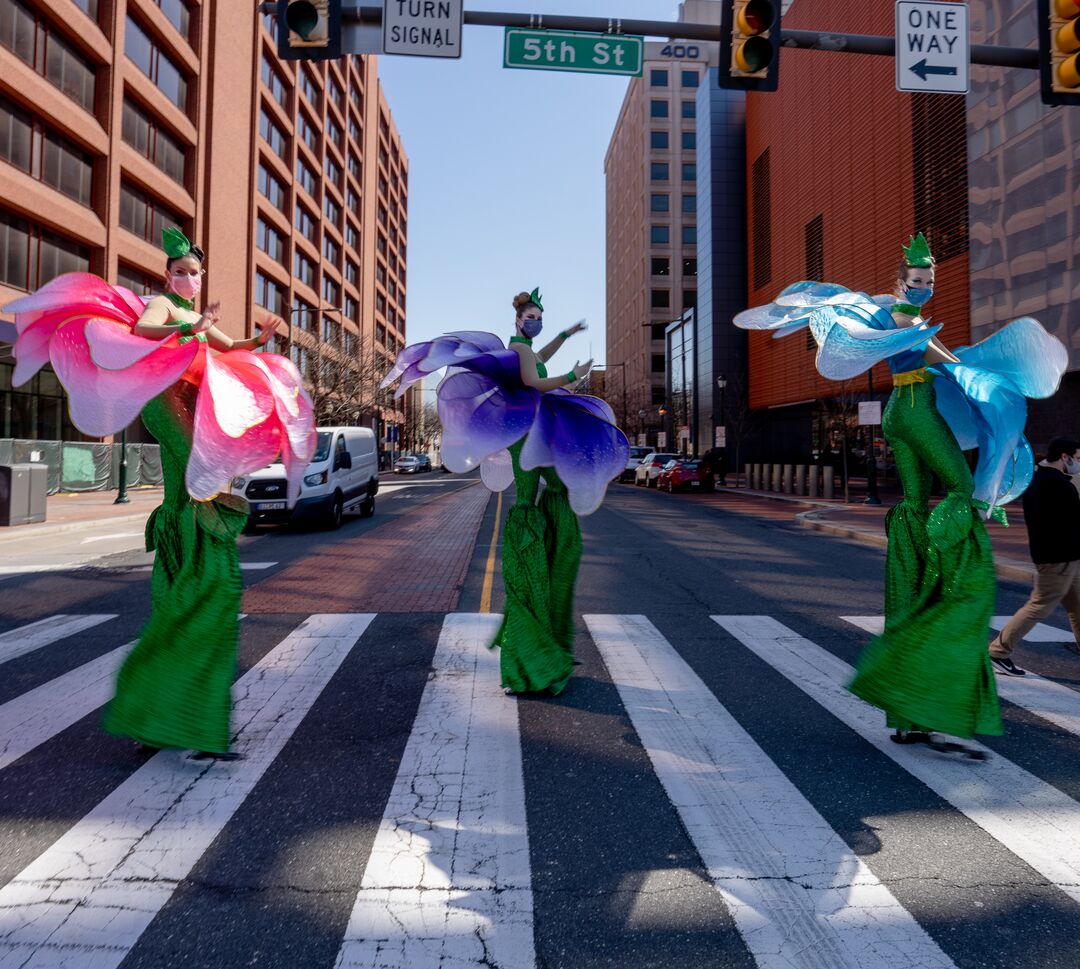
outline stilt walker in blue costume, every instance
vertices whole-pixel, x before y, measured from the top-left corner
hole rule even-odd
[[[608,484],[625,467],[630,448],[607,404],[595,397],[573,394],[564,389],[586,374],[592,362],[577,365],[568,373],[549,377],[546,362],[584,323],[563,331],[539,351],[531,346],[543,327],[543,307],[538,289],[514,297],[515,331],[507,349],[494,333],[459,332],[405,348],[382,386],[401,380],[397,396],[425,375],[449,367],[438,389],[438,410],[443,427],[442,460],[453,471],[464,472],[479,467],[485,484],[496,492],[515,484],[516,497],[502,534],[502,566],[506,596],[503,622],[493,645],[501,647],[502,686],[510,693],[546,691],[556,695],[564,689],[572,673],[574,640],[573,600],[582,546],[578,516],[590,514],[600,506]]]
[[[950,352],[935,337],[941,325],[931,326],[921,310],[933,295],[935,263],[922,232],[905,246],[894,295],[872,297],[831,283],[800,282],[786,288],[772,304],[745,311],[734,319],[739,327],[772,331],[779,337],[808,325],[818,345],[817,368],[825,378],[849,380],[887,359],[895,385],[883,415],[883,432],[894,452],[904,497],[888,514],[884,632],[863,652],[850,690],[884,710],[896,743],[924,743],[938,750],[982,756],[974,749],[936,737],[934,731],[965,738],[1002,732],[998,700],[987,649],[987,637],[995,600],[996,576],[983,517],[1007,524],[1003,506],[1023,493],[1033,475],[1033,453],[1024,435],[1027,398],[1049,397],[1056,390],[1068,361],[1065,347],[1033,318],[1020,318],[977,345]],[[929,499],[935,475],[947,496],[931,510]],[[962,452],[978,447],[978,463],[973,476]]]

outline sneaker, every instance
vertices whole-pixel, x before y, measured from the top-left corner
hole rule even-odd
[[[1011,659],[1006,658],[1002,659],[991,656],[991,662],[995,671],[1006,675],[1017,676],[1022,676],[1026,674],[1026,671],[1016,666]]]

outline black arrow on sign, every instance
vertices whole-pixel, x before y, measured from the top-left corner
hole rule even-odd
[[[925,83],[928,75],[957,75],[957,68],[937,65],[928,65],[925,58],[908,68],[912,71]]]

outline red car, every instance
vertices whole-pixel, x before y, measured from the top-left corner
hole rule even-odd
[[[660,472],[657,479],[657,487],[672,493],[677,490],[705,490],[709,470],[701,460],[671,460]]]

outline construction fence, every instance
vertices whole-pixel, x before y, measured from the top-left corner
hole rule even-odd
[[[113,444],[0,438],[0,465],[31,463],[45,464],[48,468],[48,493],[116,490],[119,484],[119,473],[122,444]],[[128,486],[159,485],[163,482],[159,444],[126,444]]]

